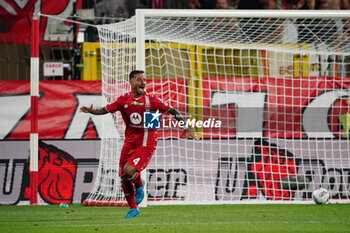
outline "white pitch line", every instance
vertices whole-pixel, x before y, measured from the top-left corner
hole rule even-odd
[[[37,227],[41,227],[48,228],[46,227],[55,228],[76,227],[103,227],[124,226],[159,226],[180,225],[204,225],[219,224],[223,225],[232,224],[241,224],[262,223],[282,223],[286,224],[291,223],[305,223],[309,224],[330,223],[342,223],[347,221],[231,221],[229,222],[198,222],[194,223],[190,222],[172,223],[131,223],[109,224],[75,224],[69,225],[71,224],[57,225],[45,225],[35,226]],[[16,225],[19,226],[21,225]]]

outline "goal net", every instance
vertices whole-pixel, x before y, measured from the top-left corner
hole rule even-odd
[[[311,200],[312,191],[319,187],[325,187],[330,193],[330,200],[334,202],[349,202],[350,192],[350,88],[350,11],[273,11],[157,10],[137,10],[137,16],[121,23],[98,26],[101,49],[102,83],[104,104],[112,102],[119,96],[129,91],[128,74],[135,69],[145,69],[148,92],[153,93],[177,109],[185,116],[187,125],[199,134],[201,141],[187,140],[174,118],[166,114],[162,115],[157,150],[144,174],[147,184],[147,204],[191,204],[248,203],[278,203],[282,202],[307,203]],[[123,141],[124,126],[120,114],[106,116],[101,144],[101,153],[98,176],[85,205],[125,205],[118,175],[118,160]]]

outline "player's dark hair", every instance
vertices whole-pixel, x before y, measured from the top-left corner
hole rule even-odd
[[[144,74],[144,71],[142,70],[134,70],[130,72],[129,76],[129,80],[130,80],[136,75],[141,73]]]

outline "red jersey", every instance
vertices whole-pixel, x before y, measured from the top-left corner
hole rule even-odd
[[[115,113],[116,111],[120,111],[125,124],[126,124],[125,137],[124,144],[131,148],[137,148],[143,146],[156,146],[157,142],[157,129],[145,129],[143,126],[143,116],[145,111],[149,111],[153,112],[158,110],[163,113],[168,111],[170,109],[170,105],[166,104],[158,97],[152,94],[145,92],[141,97],[136,99],[132,96],[131,92],[130,92],[118,97],[116,101],[106,106],[107,111],[111,113]]]

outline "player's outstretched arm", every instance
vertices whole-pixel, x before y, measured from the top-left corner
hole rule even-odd
[[[80,109],[81,112],[94,114],[95,115],[103,115],[108,113],[108,112],[105,107],[99,108],[94,109],[92,103],[90,107],[86,106],[82,106]]]
[[[182,115],[176,108],[172,107],[167,111],[170,113],[170,114],[174,116],[176,120],[180,122],[180,121],[185,122],[185,121]],[[188,138],[190,137],[193,138],[198,141],[199,139],[199,137],[196,132],[191,129],[187,128],[184,129],[185,135],[185,137]]]

